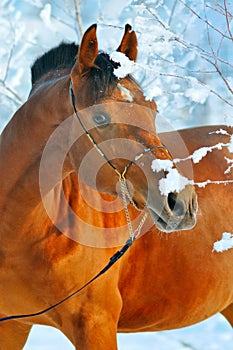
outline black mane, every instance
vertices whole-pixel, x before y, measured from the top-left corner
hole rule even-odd
[[[56,72],[61,69],[68,69],[69,73],[74,64],[77,56],[79,46],[74,43],[61,43],[58,47],[53,48],[37,59],[31,68],[31,79],[32,87],[41,78],[45,75],[50,72]],[[114,69],[121,65],[111,60],[108,54],[100,52],[96,58],[95,65],[99,68],[92,68],[88,76],[91,85],[91,91],[89,91],[95,101],[100,99],[110,93],[117,83],[118,80],[114,74]]]
[[[66,43],[62,42],[58,47],[53,48],[44,54],[36,60],[31,68],[31,80],[32,86],[41,78],[46,74],[53,71],[60,69],[70,68],[71,69],[75,62],[76,57],[78,50],[78,46],[74,43]]]

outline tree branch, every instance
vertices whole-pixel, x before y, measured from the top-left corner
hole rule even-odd
[[[83,28],[82,24],[81,15],[80,9],[79,0],[74,0],[75,10],[76,16],[78,27],[79,33],[81,37],[83,34]]]
[[[207,20],[202,18],[194,9],[182,0],[179,0],[180,2],[200,20],[205,23],[211,28],[215,31],[217,32],[225,38],[227,39],[231,39],[232,38],[228,36],[223,33],[217,28],[213,25]]]
[[[229,33],[231,39],[233,39],[233,38],[230,27],[229,17],[229,13],[227,9],[227,7],[226,0],[224,0],[224,8],[226,21],[228,33]]]
[[[13,90],[8,86],[4,80],[0,79],[0,83],[6,91],[8,91],[13,97],[17,99],[17,101],[13,100],[17,105],[22,104],[24,102],[20,96]],[[11,99],[7,94],[5,94],[7,97]]]

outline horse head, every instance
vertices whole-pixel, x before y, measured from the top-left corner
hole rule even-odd
[[[115,75],[122,63],[116,62],[104,53],[99,53],[96,33],[97,25],[92,25],[85,33],[79,47],[77,58],[71,70],[71,94],[76,117],[76,128],[83,130],[83,134],[72,146],[69,153],[74,169],[80,174],[80,162],[84,170],[81,175],[89,185],[96,186],[98,191],[111,194],[115,196],[119,194],[118,180],[123,176],[126,180],[128,190],[134,203],[140,210],[148,209],[157,227],[163,231],[169,231],[189,229],[195,224],[196,204],[196,196],[193,186],[188,184],[181,192],[174,191],[165,195],[161,194],[158,185],[160,180],[164,175],[163,170],[155,174],[151,168],[153,159],[172,160],[170,153],[162,143],[156,133],[155,122],[157,107],[155,101],[147,101],[137,82],[128,74],[120,78]],[[130,25],[126,25],[124,35],[117,51],[130,65],[137,60],[137,40],[136,33],[132,31]]]

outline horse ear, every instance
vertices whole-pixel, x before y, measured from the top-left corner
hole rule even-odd
[[[137,57],[137,47],[138,45],[136,33],[133,30],[132,32],[132,27],[128,24],[125,25],[125,30],[124,35],[122,39],[121,43],[117,50],[118,51],[124,53],[130,60],[135,61],[136,61]]]
[[[73,68],[76,72],[77,71],[77,69],[79,74],[84,75],[89,72],[91,68],[94,67],[98,68],[94,63],[98,53],[98,43],[96,34],[97,26],[98,25],[94,24],[88,28],[84,34],[81,43],[79,47],[78,56],[77,60]]]

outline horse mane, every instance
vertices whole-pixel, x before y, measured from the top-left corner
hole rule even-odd
[[[62,42],[58,47],[53,48],[45,53],[35,61],[31,68],[31,81],[32,85],[33,85],[46,74],[60,69],[70,68],[71,69],[75,62],[76,57],[78,50],[78,46],[74,43],[66,43]]]
[[[66,69],[70,72],[75,62],[77,55],[79,46],[74,43],[66,43],[62,42],[59,46],[53,48],[44,54],[35,61],[31,68],[31,76],[32,90],[36,83],[40,84],[41,79],[45,77],[43,82],[51,78],[51,76],[46,79],[46,74],[50,73],[54,73],[53,78],[61,76],[59,70]],[[92,67],[88,75],[92,88],[89,93],[93,94],[95,101],[99,100],[107,95],[112,92],[113,88],[116,86],[118,79],[114,74],[114,69],[120,66],[120,64],[111,60],[109,55],[103,52],[99,52],[94,63],[99,68]]]

